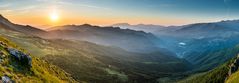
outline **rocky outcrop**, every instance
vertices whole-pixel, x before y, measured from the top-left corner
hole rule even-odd
[[[31,66],[32,59],[30,55],[24,54],[23,52],[16,50],[18,49],[8,48],[9,53],[15,58],[22,63],[22,64],[27,65],[31,67],[32,65]]]
[[[229,67],[229,70],[228,75],[230,76],[238,70],[239,66],[239,53],[237,57]]]
[[[2,83],[13,83],[13,81],[6,75],[5,75],[1,77]]]

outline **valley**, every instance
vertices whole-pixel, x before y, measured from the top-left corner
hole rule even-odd
[[[31,32],[24,31],[29,29],[27,29],[20,31],[16,31],[10,30],[4,27],[1,31],[1,35],[25,49],[35,56],[45,60],[63,69],[68,73],[72,75],[72,77],[78,81],[95,82],[105,82],[103,83],[122,82],[158,82],[154,79],[172,75],[176,73],[180,73],[186,71],[190,69],[190,64],[185,60],[177,58],[172,52],[166,51],[155,51],[150,53],[146,52],[142,53],[143,52],[128,51],[116,46],[98,45],[94,43],[88,42],[85,40],[81,40],[53,38],[49,39],[40,38],[46,35],[44,33],[41,37],[37,37],[38,34],[30,33],[33,35],[27,35]],[[141,34],[148,35],[142,32],[138,32],[130,31],[131,32],[135,32],[131,34]],[[17,25],[11,24],[15,27],[20,27]],[[133,42],[133,40],[127,40],[127,42]],[[143,49],[148,50],[147,47]],[[179,64],[182,67],[178,67]],[[109,80],[103,80],[107,78]]]
[[[0,83],[239,83],[239,4],[239,0],[0,0]]]
[[[161,83],[175,82],[184,83],[193,82],[197,83],[204,82],[202,83],[212,82],[223,83],[227,76],[229,70],[227,65],[232,62],[229,62],[239,53],[238,45],[239,41],[237,37],[239,34],[235,27],[237,27],[237,21],[231,21],[202,24],[195,24],[180,26],[174,26],[168,27],[158,26],[161,28],[143,32],[144,28],[151,27],[157,28],[157,26],[150,25],[132,25],[132,27],[141,27],[137,30],[131,30],[130,25],[121,26],[118,23],[117,27],[107,27],[95,26],[87,24],[79,25],[69,25],[54,27],[46,31],[29,26],[14,24],[2,16],[0,16],[0,36],[7,39],[28,52],[35,57],[45,61],[48,63],[60,68],[70,75],[75,81],[71,82],[108,83]],[[231,80],[237,76],[232,74],[232,78],[228,78],[230,83]],[[234,26],[230,26],[232,22]],[[215,79],[211,77],[216,77]]]

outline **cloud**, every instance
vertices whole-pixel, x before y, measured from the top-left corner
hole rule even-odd
[[[62,1],[58,1],[57,3],[59,4],[66,5],[73,5],[73,3]]]
[[[12,5],[10,3],[6,3],[4,4],[0,4],[0,12],[4,14],[9,14],[14,10],[12,10],[8,8]]]
[[[102,7],[90,5],[84,4],[80,4],[79,6],[87,7],[90,8],[101,9],[106,10],[110,10],[110,8]]]
[[[58,2],[56,2],[60,5],[64,5],[62,6],[68,5],[72,6],[72,5],[84,7],[97,9],[110,10],[112,9],[110,8],[109,8],[97,6],[86,4],[84,4],[80,3],[82,4],[79,3],[75,4],[71,2],[62,1],[58,0]]]
[[[9,3],[5,4],[0,4],[0,10],[8,10],[8,6],[9,7],[12,5]]]

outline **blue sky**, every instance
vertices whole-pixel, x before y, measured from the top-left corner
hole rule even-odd
[[[28,23],[28,21],[21,21],[21,19],[31,19],[31,17],[36,19],[43,18],[47,18],[47,16],[51,11],[56,10],[62,19],[68,20],[65,23],[63,22],[59,24],[67,24],[72,23],[76,24],[89,23],[103,25],[111,24],[115,23],[126,22],[134,24],[141,23],[151,24],[172,25],[176,25],[192,23],[199,22],[210,22],[215,21],[235,19],[239,19],[239,0],[0,0],[0,13],[19,23]],[[47,24],[47,22],[41,22],[39,23],[29,23],[32,24]]]

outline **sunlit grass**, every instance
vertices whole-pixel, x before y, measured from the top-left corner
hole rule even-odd
[[[227,83],[239,83],[239,72],[235,72],[237,73],[232,74],[226,82]]]
[[[68,74],[59,68],[38,58],[34,56],[30,56],[32,57],[32,67],[30,68],[19,64],[19,61],[15,60],[1,45],[0,47],[0,51],[3,52],[6,57],[1,56],[2,60],[3,60],[0,64],[0,76],[6,75],[16,82],[25,83],[62,83],[75,82]],[[5,38],[0,36],[0,41],[5,42],[3,43],[7,44],[7,47],[15,48],[16,49],[21,49],[23,52],[23,49],[22,49],[15,44],[11,42]]]

